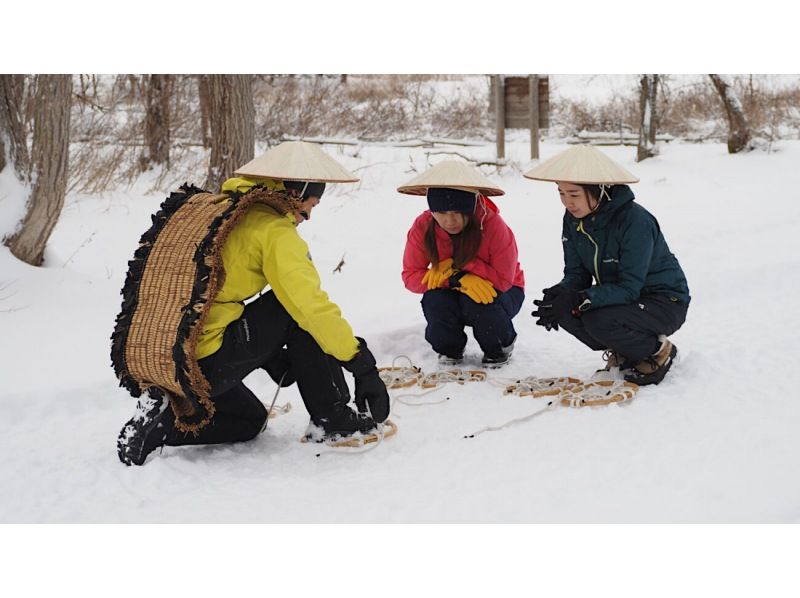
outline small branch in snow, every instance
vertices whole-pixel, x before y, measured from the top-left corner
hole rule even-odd
[[[97,231],[94,231],[72,254],[62,265],[62,269],[69,263],[80,250],[91,242]]]
[[[333,270],[333,273],[341,273],[341,268],[345,265],[345,261],[344,258],[346,254],[345,252],[337,265]]]

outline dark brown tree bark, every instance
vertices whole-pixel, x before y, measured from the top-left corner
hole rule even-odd
[[[204,148],[209,149],[211,144],[210,126],[209,119],[210,104],[209,93],[209,75],[197,75],[198,87],[198,93],[201,117],[202,144]]]
[[[729,133],[727,143],[729,153],[733,154],[741,151],[747,148],[751,138],[751,132],[741,103],[736,92],[728,78],[722,75],[714,74],[708,74],[723,103],[729,123]]]
[[[6,152],[8,154],[17,174],[20,180],[24,180],[29,168],[29,155],[27,145],[27,137],[24,124],[24,104],[26,75],[0,75],[0,150],[0,172],[6,167]],[[8,148],[3,147],[3,136],[9,144]]]
[[[207,190],[218,190],[225,179],[231,176],[235,169],[253,159],[255,140],[255,112],[252,85],[252,75],[208,75],[209,120],[211,137],[211,151],[208,174],[205,186]]]
[[[637,162],[652,157],[658,153],[656,145],[657,121],[657,89],[659,78],[659,74],[643,74],[640,79],[640,126],[637,153]]]
[[[150,75],[145,77],[145,135],[146,153],[142,161],[142,171],[156,165],[169,167],[170,136],[170,107],[174,85],[174,75]]]
[[[38,75],[35,79],[35,93],[33,105],[33,117],[34,127],[31,151],[28,164],[20,164],[17,160],[20,153],[14,159],[14,167],[20,179],[31,185],[31,193],[21,228],[6,243],[17,258],[35,266],[41,265],[46,244],[62,210],[66,191],[69,144],[69,134],[72,80],[71,75]]]

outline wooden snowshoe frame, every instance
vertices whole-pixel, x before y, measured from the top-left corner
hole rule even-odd
[[[487,377],[487,373],[482,370],[469,370],[452,369],[448,370],[443,370],[423,375],[418,384],[423,388],[433,388],[442,384],[453,382],[463,385],[467,382],[478,382],[485,381]]]
[[[417,384],[422,375],[421,369],[415,366],[407,367],[393,367],[384,367],[378,368],[379,375],[382,380],[388,389],[407,388]]]
[[[382,429],[379,433],[363,434],[356,437],[347,437],[336,440],[327,441],[323,442],[328,446],[335,447],[358,447],[377,442],[380,439],[385,439],[394,436],[397,432],[397,426],[392,421],[387,419],[382,425]],[[300,441],[306,444],[312,440],[307,436],[303,436]]]
[[[639,388],[637,384],[626,381],[608,380],[585,382],[573,377],[545,378],[530,377],[516,382],[506,387],[504,394],[516,394],[520,396],[531,396],[535,398],[548,397],[557,397],[562,405],[571,407],[600,406],[632,400]]]

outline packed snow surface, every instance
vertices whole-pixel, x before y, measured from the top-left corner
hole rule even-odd
[[[166,448],[143,467],[121,466],[114,449],[117,434],[136,403],[118,384],[110,365],[109,345],[127,265],[152,214],[172,188],[149,194],[150,180],[105,196],[70,195],[47,249],[44,268],[30,268],[0,248],[0,309],[2,389],[0,396],[0,522],[800,522],[800,482],[795,461],[800,452],[797,345],[800,257],[789,247],[800,224],[800,191],[789,180],[800,162],[800,141],[783,141],[766,151],[729,156],[724,144],[662,144],[660,155],[637,165],[634,146],[602,149],[642,179],[633,188],[639,202],[657,217],[667,240],[686,272],[692,296],[687,322],[672,338],[680,357],[661,386],[643,388],[629,405],[586,409],[557,408],[529,420],[467,440],[464,435],[542,410],[543,400],[502,395],[501,382],[531,376],[591,376],[603,360],[564,332],[547,332],[531,319],[532,300],[561,277],[561,207],[554,184],[525,180],[520,174],[529,168],[527,137],[509,135],[507,168],[482,167],[485,174],[507,191],[496,203],[516,235],[527,283],[525,306],[514,321],[519,335],[511,365],[489,372],[490,381],[447,385],[435,392],[395,402],[391,416],[399,432],[366,453],[298,442],[309,421],[295,386],[282,390],[277,401],[294,409],[270,422],[267,432],[249,443],[222,446]],[[324,149],[362,177],[360,184],[331,186],[310,221],[301,225],[326,290],[384,366],[403,355],[427,372],[437,369],[435,357],[425,341],[420,298],[404,289],[399,273],[407,228],[425,207],[424,199],[396,194],[395,188],[446,155],[426,155],[427,149],[383,145],[328,146]],[[245,381],[268,405],[276,387],[264,372],[256,372]],[[474,158],[493,159],[493,145],[453,148]],[[544,160],[567,146],[547,140],[540,151]],[[466,357],[475,365],[482,355],[471,338]]]

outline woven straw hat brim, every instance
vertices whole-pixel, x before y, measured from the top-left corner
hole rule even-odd
[[[411,195],[426,195],[428,188],[454,188],[479,192],[486,196],[496,196],[505,195],[504,191],[495,185],[474,168],[465,163],[451,160],[441,162],[410,180],[405,184],[397,188],[398,192]]]
[[[639,182],[640,179],[591,145],[579,145],[561,152],[542,163],[523,175],[525,178],[542,181],[563,182],[578,184],[623,184]]]
[[[298,141],[291,141],[282,143],[237,169],[234,174],[255,179],[268,179],[336,183],[357,182],[361,180],[328,155],[316,144]]]

